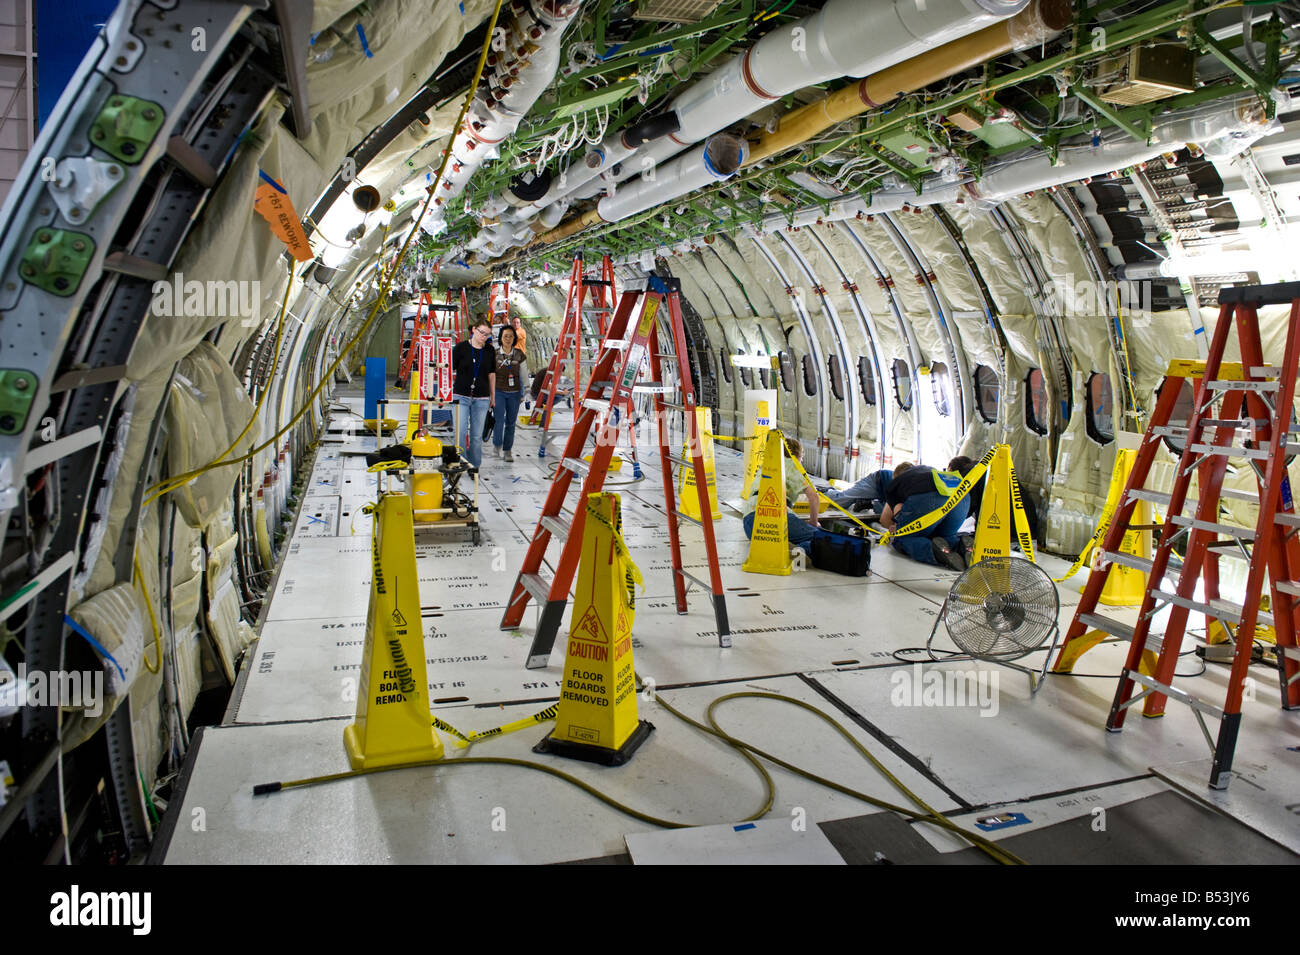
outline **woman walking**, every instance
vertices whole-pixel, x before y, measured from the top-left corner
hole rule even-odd
[[[505,462],[513,462],[512,449],[518,412],[522,397],[522,383],[524,379],[525,354],[516,344],[516,331],[509,326],[503,326],[499,333],[498,341],[496,375],[496,392],[492,441],[496,452],[503,453]]]

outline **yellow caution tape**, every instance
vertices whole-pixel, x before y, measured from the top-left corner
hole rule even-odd
[[[631,557],[620,530],[588,504],[587,517],[597,521],[611,531],[616,558],[620,562],[626,583],[626,594],[624,605],[630,613],[633,621],[635,617],[635,586],[640,585],[644,591],[644,580],[640,570]]]
[[[1062,577],[1052,579],[1057,583],[1064,582],[1076,574],[1087,561],[1093,550],[1100,545],[1118,508],[1135,453],[1127,450],[1121,450],[1117,453],[1111,481],[1107,496],[1099,522],[1093,534],[1073,564]]]
[[[464,749],[481,740],[504,735],[555,719],[560,705],[556,703],[539,712],[504,725],[486,730],[463,733],[437,717],[433,717],[433,724],[436,728],[446,731],[457,738],[456,747]]]
[[[903,527],[884,534],[878,543],[883,546],[889,543],[893,538],[910,535],[931,526],[941,520],[955,508],[957,504],[967,496],[977,482],[982,479],[997,451],[997,446],[993,446],[964,477],[962,481],[940,508],[927,514]],[[1018,497],[1014,504],[1019,506]]]
[[[823,494],[820,498],[872,535],[881,535],[885,532],[872,527],[858,518],[829,497]],[[807,483],[812,484],[811,479],[799,460],[792,456],[787,457],[792,461]]]

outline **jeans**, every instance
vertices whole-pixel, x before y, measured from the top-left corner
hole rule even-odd
[[[883,502],[886,490],[893,477],[893,469],[882,469],[874,472],[844,490],[829,489],[824,492],[828,498],[838,504],[847,507],[854,503],[862,501],[871,502]]]
[[[969,512],[969,497],[962,500],[940,521],[915,533],[892,539],[895,549],[916,561],[933,565],[937,564],[932,548],[932,538],[941,537],[947,540],[954,548],[958,547],[957,533]],[[936,491],[909,497],[904,501],[902,509],[896,517],[896,525],[899,529],[942,507],[947,497]]]
[[[482,435],[490,401],[489,397],[473,398],[461,395],[455,395],[454,400],[459,409],[459,432],[456,443],[464,450],[464,457],[476,468],[481,467],[482,447]]]
[[[794,546],[800,546],[811,555],[811,542],[815,535],[815,530],[811,524],[799,518],[791,511],[787,510],[787,531],[789,543]],[[741,519],[747,539],[752,537],[755,513],[751,512]]]
[[[494,413],[494,424],[492,438],[493,444],[497,449],[512,450],[517,418],[522,397],[522,391],[506,392],[497,389]]]

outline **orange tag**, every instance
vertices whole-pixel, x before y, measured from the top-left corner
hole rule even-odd
[[[254,207],[256,212],[267,220],[273,233],[283,242],[296,260],[302,262],[309,261],[314,258],[308,239],[287,193],[263,173],[263,180],[259,185],[256,193]]]

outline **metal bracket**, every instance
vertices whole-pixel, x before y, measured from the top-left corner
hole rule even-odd
[[[104,197],[123,181],[123,167],[119,163],[99,160],[88,157],[66,157],[56,164],[56,178],[49,183],[49,191],[65,219],[74,224],[81,224],[94,211]]]

